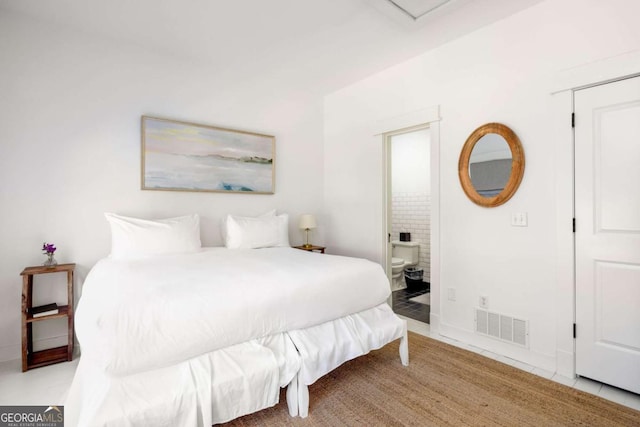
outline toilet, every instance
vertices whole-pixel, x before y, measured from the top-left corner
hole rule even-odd
[[[406,286],[403,273],[405,268],[409,267],[413,267],[417,265],[419,261],[419,244],[416,242],[396,241],[392,241],[392,291],[405,288]]]

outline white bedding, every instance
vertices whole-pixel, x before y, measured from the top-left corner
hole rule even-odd
[[[388,281],[380,266],[368,260],[312,253],[289,248],[230,250],[223,248],[205,248],[202,252],[185,255],[166,255],[130,261],[103,259],[96,264],[86,279],[76,315],[76,331],[82,350],[82,357],[93,366],[110,375],[125,375],[175,364],[221,348],[290,330],[302,329],[374,307],[386,300],[390,292]]]
[[[114,377],[106,374],[83,357],[80,362],[65,404],[65,425],[86,427],[191,426],[207,427],[219,423],[275,405],[279,399],[279,389],[293,382],[287,392],[289,411],[305,417],[308,412],[308,395],[300,402],[300,390],[346,361],[367,353],[403,336],[406,331],[406,323],[395,316],[387,304],[384,303],[367,310],[305,329],[282,333],[214,351],[171,366],[124,376]]]
[[[365,311],[301,330],[294,330],[287,333],[301,357],[301,365],[298,375],[298,381],[304,385],[310,385],[345,362],[368,353],[372,350],[378,349],[390,342],[402,337],[405,332],[405,322],[396,316],[388,304],[382,304]]]
[[[279,401],[279,389],[289,383],[300,366],[300,358],[294,346],[284,333],[261,340],[254,340],[205,354],[171,366],[120,377],[112,377],[99,370],[83,357],[80,362],[65,404],[65,425],[86,427],[199,426],[203,427],[225,422],[240,416],[275,405]]]

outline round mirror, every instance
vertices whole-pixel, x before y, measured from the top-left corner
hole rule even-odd
[[[524,153],[519,140],[513,131],[506,126],[498,123],[489,123],[478,128],[471,134],[465,143],[460,156],[459,165],[459,177],[464,191],[473,202],[481,206],[488,207],[499,206],[511,198],[520,184],[524,170]]]

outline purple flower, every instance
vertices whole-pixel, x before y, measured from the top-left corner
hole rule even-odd
[[[51,244],[44,242],[42,248],[43,253],[47,254],[48,255],[53,254],[56,250],[57,249],[54,244]]]

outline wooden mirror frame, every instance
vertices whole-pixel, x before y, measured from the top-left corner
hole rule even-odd
[[[458,168],[460,182],[465,193],[469,199],[478,205],[485,207],[495,207],[504,204],[514,195],[518,188],[523,177],[525,161],[523,148],[519,139],[515,133],[508,127],[499,123],[488,123],[479,127],[473,131],[466,141],[461,151]],[[512,157],[512,162],[511,173],[507,182],[503,190],[495,196],[491,197],[485,197],[479,194],[473,185],[469,172],[469,163],[471,154],[476,143],[484,136],[491,133],[498,134],[505,139],[511,151]]]

